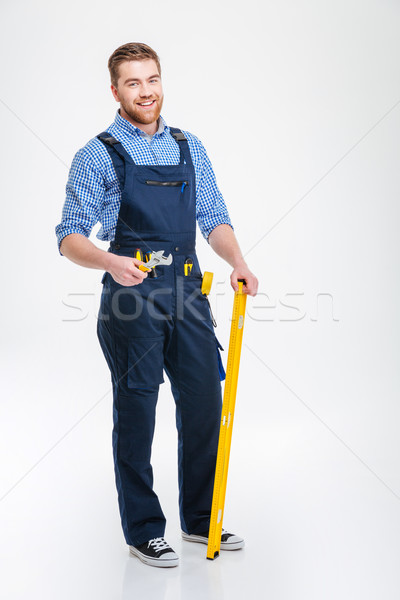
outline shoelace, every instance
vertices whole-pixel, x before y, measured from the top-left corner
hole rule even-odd
[[[165,549],[170,549],[170,547],[163,537],[158,537],[160,538],[155,538],[149,541],[148,543],[148,547],[152,546],[156,552],[158,552]]]

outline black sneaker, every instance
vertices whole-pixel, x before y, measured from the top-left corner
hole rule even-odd
[[[179,558],[163,537],[162,537],[152,539],[137,547],[129,546],[130,554],[136,556],[144,563],[152,566],[161,567],[171,567],[178,566],[179,562]]]
[[[245,544],[244,539],[234,534],[229,533],[222,529],[221,540],[221,550],[235,550],[243,548]],[[204,533],[198,534],[188,534],[182,531],[182,538],[187,541],[202,543],[208,545],[208,531]]]

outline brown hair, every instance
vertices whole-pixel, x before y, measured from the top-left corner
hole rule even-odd
[[[153,59],[156,63],[160,76],[161,74],[161,69],[159,57],[155,51],[150,47],[143,43],[128,43],[119,47],[113,52],[108,61],[108,68],[110,73],[111,83],[116,88],[119,76],[119,66],[122,62],[127,61]]]

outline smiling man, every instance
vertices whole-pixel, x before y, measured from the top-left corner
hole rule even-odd
[[[143,126],[140,128],[149,134],[153,134],[157,131],[158,125],[158,119],[160,115],[163,103],[163,93],[159,65],[155,64],[155,61],[148,60],[146,61],[137,61],[134,63],[127,61],[120,63],[118,71],[118,79],[114,79],[115,84],[112,82],[111,89],[115,100],[120,103],[120,115],[132,123]]]
[[[81,266],[104,270],[102,295],[97,330],[99,340],[111,373],[113,388],[113,449],[116,481],[123,532],[131,553],[148,565],[166,567],[176,566],[180,560],[164,538],[166,520],[153,487],[153,476],[150,460],[159,385],[164,381],[163,370],[167,374],[176,405],[178,442],[179,507],[183,540],[207,544],[222,401],[221,392],[222,366],[207,299],[201,292],[202,276],[195,249],[197,221],[201,232],[212,248],[233,267],[230,284],[236,291],[239,279],[245,279],[244,293],[256,295],[258,283],[242,257],[224,200],[218,188],[212,166],[202,143],[191,133],[167,125],[161,114],[163,95],[160,63],[156,52],[143,43],[130,43],[117,48],[108,61],[112,94],[120,106],[114,121],[106,130],[89,141],[74,157],[67,184],[62,220],[56,229],[60,253]],[[235,550],[244,547],[243,538],[223,531],[220,550]],[[144,269],[153,253],[162,251],[173,258],[173,264]],[[88,239],[96,222],[102,223],[97,238],[110,241],[109,251],[103,251]]]

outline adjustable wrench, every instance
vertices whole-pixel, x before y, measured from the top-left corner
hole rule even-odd
[[[152,258],[144,265],[139,265],[139,269],[144,272],[149,271],[154,267],[158,265],[162,266],[166,266],[171,264],[173,259],[171,254],[164,256],[164,250],[157,251],[159,252],[152,253]]]

